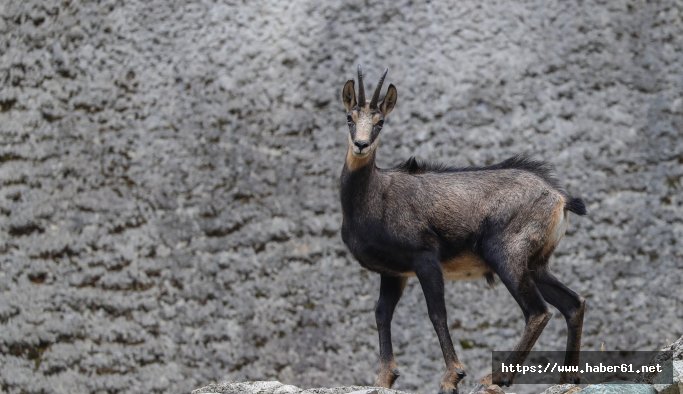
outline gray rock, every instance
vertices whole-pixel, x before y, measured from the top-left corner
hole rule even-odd
[[[681,383],[681,375],[683,375],[683,336],[673,343],[662,348],[662,352],[656,356],[654,360],[666,366],[661,373],[645,374],[643,381],[653,385],[658,394],[679,394],[683,389],[683,383]]]
[[[470,392],[470,394],[505,394],[505,393],[502,388],[496,385],[484,385],[480,383],[476,386]]]
[[[643,384],[612,384],[606,383],[604,384],[590,385],[581,390],[579,394],[657,394],[657,392],[651,385]]]
[[[556,385],[548,388],[540,394],[571,394],[576,393],[581,391],[581,387],[573,384],[564,384],[560,385]]]
[[[683,361],[679,360],[673,360],[673,380],[672,384],[655,384],[654,386],[658,394],[678,394],[683,393]],[[681,340],[677,341],[680,347],[680,341]],[[680,352],[676,355],[680,356]]]
[[[660,350],[667,351],[671,351],[673,360],[677,360],[682,361],[683,359],[683,336],[681,336],[681,337],[671,344],[664,347]]]
[[[680,382],[681,380],[679,373],[676,368],[680,369],[680,365],[683,361],[675,360],[671,365],[666,367],[663,372],[658,375],[653,377],[652,382],[654,387],[658,394],[679,394],[680,388],[683,387]]]
[[[289,385],[285,385],[276,381],[257,381],[253,382],[227,382],[218,384],[214,384],[192,391],[192,394],[293,394],[403,394],[407,393],[395,390],[381,388],[371,387],[351,386],[347,387],[325,388],[303,389]]]

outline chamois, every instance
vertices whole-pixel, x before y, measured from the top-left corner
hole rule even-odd
[[[398,376],[391,340],[391,320],[408,278],[416,275],[425,296],[429,316],[438,337],[447,369],[440,382],[440,393],[457,393],[457,385],[466,375],[464,365],[458,360],[448,328],[444,292],[444,279],[469,279],[485,277],[491,284],[497,275],[522,309],[526,324],[521,338],[505,362],[522,363],[551,317],[546,301],[558,309],[565,317],[568,330],[565,364],[578,366],[585,300],[558,280],[548,271],[548,260],[567,228],[569,211],[579,215],[586,215],[585,203],[579,198],[572,198],[560,185],[548,164],[519,155],[490,166],[457,168],[420,162],[413,158],[394,168],[384,169],[376,167],[375,160],[379,137],[384,121],[397,103],[397,91],[393,83],[380,103],[379,96],[388,70],[381,76],[370,101],[366,102],[362,70],[359,64],[357,99],[353,79],[347,81],[341,91],[349,129],[347,153],[341,176],[340,198],[343,212],[342,237],[349,250],[362,266],[381,275],[380,292],[375,314],[379,337],[380,365],[376,385],[390,388]],[[510,386],[515,374],[495,371],[481,382]],[[566,374],[561,380],[578,383],[578,374]]]

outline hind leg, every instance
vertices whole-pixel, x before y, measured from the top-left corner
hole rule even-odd
[[[537,285],[544,299],[559,310],[565,318],[567,326],[568,332],[564,365],[571,366],[579,366],[579,353],[586,300],[567,287],[548,271],[544,269],[536,272],[536,279]],[[577,384],[581,381],[578,373],[564,373],[561,378],[561,383],[573,383]]]
[[[527,267],[527,255],[512,248],[505,248],[500,243],[494,244],[489,243],[485,249],[484,257],[487,262],[496,273],[519,305],[524,315],[526,324],[522,336],[513,350],[505,360],[506,365],[522,365],[552,315]],[[494,371],[491,379],[493,384],[508,386],[512,384],[516,372],[508,372]]]

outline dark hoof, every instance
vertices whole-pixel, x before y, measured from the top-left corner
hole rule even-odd
[[[507,373],[500,373],[498,372],[493,374],[492,379],[492,383],[501,387],[506,386],[504,387],[508,387],[512,385],[513,381],[512,375]]]
[[[462,380],[466,375],[466,374],[465,370],[461,368],[457,368],[455,371],[457,376],[459,380]]]
[[[380,371],[375,382],[376,386],[387,388],[391,388],[400,375],[399,370],[396,368],[390,370],[386,369]]]
[[[390,382],[389,387],[392,387],[393,385],[400,376],[399,370],[397,369],[392,369],[391,372]]]
[[[580,384],[581,379],[578,373],[572,373],[566,374],[568,373],[563,373],[561,376],[560,380],[560,384],[564,384],[568,383],[575,384]]]

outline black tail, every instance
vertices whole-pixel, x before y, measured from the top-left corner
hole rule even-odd
[[[583,200],[579,198],[572,198],[565,204],[565,208],[570,211],[576,214],[581,216],[586,215],[587,212],[585,204]]]

